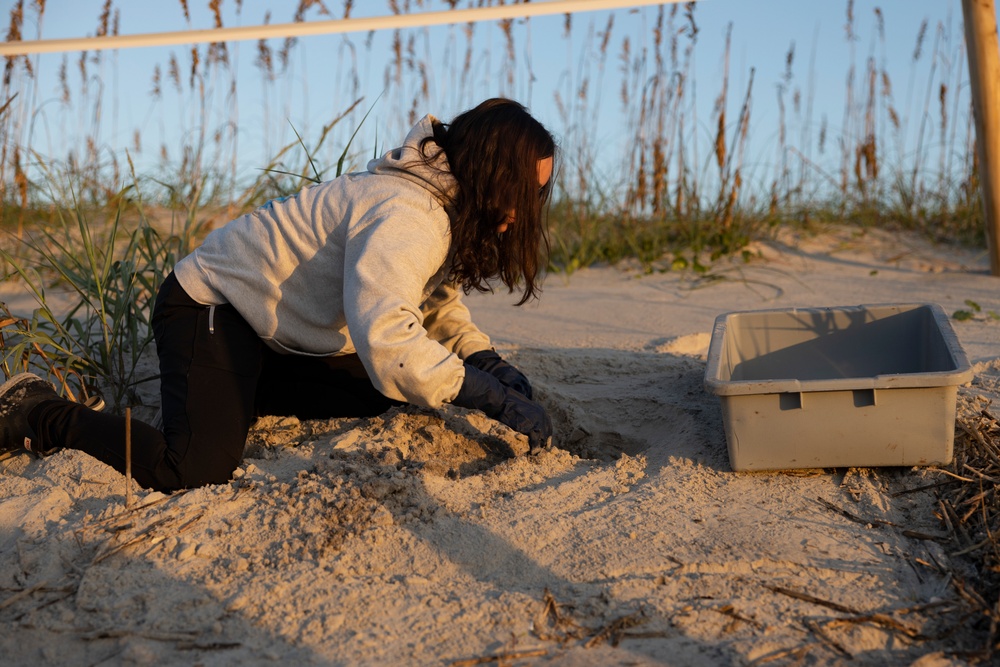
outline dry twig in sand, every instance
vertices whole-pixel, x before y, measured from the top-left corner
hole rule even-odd
[[[584,648],[592,648],[601,644],[607,641],[613,646],[617,647],[622,638],[628,636],[626,630],[644,623],[648,620],[642,610],[634,613],[624,616],[615,619],[601,629],[585,643]]]
[[[141,511],[162,503],[175,500],[187,492],[182,491],[169,496],[164,496],[138,506],[128,507],[106,518],[83,526],[75,532],[79,544],[83,547],[83,535],[88,531],[102,530],[110,535],[99,550],[100,552],[91,560],[91,565],[96,565],[111,556],[133,545],[158,538],[162,540],[167,534],[157,535],[157,529],[169,530],[169,535],[179,535],[204,516],[205,510],[196,508],[192,510],[178,507],[163,508],[163,516],[146,525],[121,541],[128,532],[135,530],[143,515]]]
[[[526,650],[503,652],[475,658],[467,659],[461,659],[450,663],[450,667],[473,667],[480,665],[495,663],[499,665],[504,665],[511,661],[524,659],[534,657],[541,657],[547,654],[547,649],[533,649]]]
[[[35,585],[25,589],[9,597],[0,603],[0,609],[3,609],[14,604],[23,599],[29,597],[36,592],[44,588],[48,585],[48,581],[43,581]]]
[[[894,527],[897,525],[892,522],[878,519],[864,519],[835,504],[819,497],[815,500],[828,509],[844,517],[853,522],[868,526],[890,526]]]
[[[630,637],[660,637],[665,636],[663,632],[631,633],[627,631],[648,621],[646,614],[641,610],[616,618],[599,628],[589,628],[578,623],[561,611],[561,606],[546,588],[543,598],[543,609],[535,618],[533,624],[533,632],[537,638],[547,641],[554,641],[565,644],[573,640],[586,640],[582,647],[589,649],[607,642],[616,647],[622,639]]]
[[[537,638],[546,641],[555,641],[561,643],[565,643],[573,639],[582,639],[588,635],[588,629],[581,626],[568,616],[562,613],[559,603],[555,600],[551,593],[546,589],[543,596],[543,602],[544,606],[540,614],[533,621],[533,632]]]
[[[970,405],[961,406],[958,418],[954,460],[949,470],[939,470],[956,483],[940,487],[938,516],[947,529],[952,544],[958,548],[950,555],[954,557],[970,557],[975,563],[978,573],[978,581],[970,587],[953,572],[952,583],[959,596],[971,605],[983,622],[972,625],[984,633],[982,648],[975,658],[990,661],[998,648],[998,626],[1000,622],[1000,491],[1000,425],[984,399],[974,398]]]
[[[763,585],[769,590],[798,600],[825,607],[834,611],[849,615],[845,617],[837,617],[821,621],[813,619],[807,619],[802,622],[822,643],[848,659],[852,659],[853,655],[826,631],[831,628],[846,625],[867,624],[876,625],[904,636],[913,641],[924,641],[932,638],[908,626],[894,616],[911,614],[942,605],[939,601],[925,605],[883,612],[868,613],[831,601],[816,597],[810,594],[779,586]]]

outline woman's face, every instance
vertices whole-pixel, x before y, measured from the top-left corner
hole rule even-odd
[[[554,162],[553,157],[549,156],[542,159],[537,162],[537,172],[539,187],[541,188],[548,184],[552,174]],[[497,228],[497,233],[501,234],[507,230],[510,225],[516,223],[516,212],[512,209],[507,212],[505,220]]]

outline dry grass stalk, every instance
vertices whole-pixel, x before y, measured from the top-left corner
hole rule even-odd
[[[0,610],[4,609],[32,595],[36,592],[48,586],[48,581],[42,581],[42,582],[16,593],[0,603]]]
[[[921,613],[947,605],[947,601],[936,601],[926,604],[883,612],[875,612],[867,613],[839,603],[819,598],[810,594],[779,586],[765,585],[764,587],[774,592],[799,600],[827,608],[848,615],[823,620],[803,619],[803,624],[825,645],[848,659],[853,657],[849,651],[830,634],[830,630],[844,626],[851,626],[863,624],[875,625],[911,641],[924,641],[942,638],[929,636],[901,621],[898,617]]]
[[[136,637],[155,641],[164,642],[190,641],[200,637],[200,632],[196,631],[186,632],[158,632],[124,628],[122,629],[101,630],[81,634],[80,638],[86,641],[94,641],[108,639],[119,639]]]
[[[257,47],[257,57],[254,63],[261,71],[266,81],[274,81],[275,75],[272,50],[265,39],[259,39]],[[271,16],[270,11],[265,13],[264,24],[266,25],[270,24]]]
[[[21,28],[24,19],[23,4],[23,0],[19,0],[12,8],[10,14],[10,21],[5,41],[10,42],[22,40]],[[16,56],[5,56],[5,64],[3,82],[5,86],[10,86],[12,79],[12,75],[15,66],[20,57]]]
[[[561,606],[546,588],[543,597],[543,609],[533,622],[533,632],[537,638],[546,641],[555,641],[563,644],[574,639],[581,639],[586,636],[586,629],[579,625],[570,617],[562,613]]]
[[[877,181],[879,168],[877,149],[875,121],[876,117],[875,111],[877,98],[876,93],[877,74],[874,59],[868,59],[868,90],[864,120],[864,137],[861,143],[855,148],[855,157],[854,172],[858,189],[863,197],[870,196],[869,186]]]
[[[751,103],[755,69],[751,68],[749,74],[749,80],[745,97],[741,109],[732,145],[722,169],[722,188],[719,199],[723,204],[722,212],[716,216],[723,228],[727,230],[731,227],[737,202],[742,185],[741,171],[743,163],[749,128]]]
[[[111,15],[111,8],[112,0],[105,0],[99,19],[96,35],[99,37],[108,35],[108,31]]]
[[[592,648],[606,642],[610,643],[613,647],[617,647],[622,639],[627,636],[626,630],[645,623],[648,620],[641,610],[631,614],[617,618],[600,630],[584,644],[584,648]]]
[[[198,68],[200,61],[199,52],[197,46],[192,46],[190,51],[191,55],[191,67],[190,72],[189,87],[193,90],[198,72]]]
[[[622,639],[632,636],[661,637],[663,633],[655,632],[636,635],[627,631],[648,621],[644,612],[640,610],[614,619],[601,627],[589,628],[578,623],[561,609],[562,605],[557,602],[550,592],[546,589],[543,598],[543,607],[532,623],[533,633],[537,638],[546,641],[555,641],[561,644],[565,644],[573,640],[586,640],[582,647],[590,649],[607,642],[616,647]]]
[[[449,663],[451,667],[472,667],[479,665],[496,663],[499,665],[505,665],[513,661],[536,657],[542,657],[548,654],[546,649],[531,649],[527,650],[520,650],[504,651],[499,653],[468,659],[460,659]]]
[[[844,618],[830,620],[825,625],[828,627],[843,625],[850,625],[868,623],[881,626],[885,628],[898,632],[914,640],[927,640],[932,638],[910,627],[898,620],[887,614],[876,613],[874,614],[865,614]]]
[[[926,37],[928,26],[928,20],[925,18],[922,22],[917,35],[914,51],[912,57],[912,61],[916,62],[920,59],[924,42]]]
[[[64,105],[68,105],[71,101],[71,94],[68,82],[67,67],[68,69],[68,58],[64,53],[58,73],[58,77],[60,89],[60,100]]]
[[[111,543],[119,539],[120,531],[116,531],[104,545],[104,549],[91,561],[91,565],[95,565],[133,545],[153,540],[158,537],[162,539],[169,536],[176,536],[182,533],[205,515],[205,509],[192,511],[193,516],[184,515],[179,512],[162,517],[146,526],[124,542],[112,545]]]
[[[893,522],[875,519],[866,519],[858,516],[841,507],[822,498],[817,497],[817,501],[826,508],[836,513],[841,515],[851,521],[862,525],[873,526],[897,526]]]
[[[225,42],[213,42],[209,44],[208,53],[208,58],[209,62],[217,62],[228,65],[228,51]],[[223,26],[221,11],[222,0],[209,0],[209,9],[213,16],[214,28],[221,29]]]
[[[513,19],[505,19],[498,22],[498,26],[503,36],[505,45],[507,60],[507,66],[505,67],[506,75],[506,79],[508,87],[513,88],[515,81],[515,68],[512,66],[516,59],[515,44],[514,34],[512,29],[513,23]]]
[[[845,25],[845,30],[847,41],[856,41],[856,36],[854,32],[854,15],[853,10],[854,0],[848,0],[847,4],[846,13],[847,21]]]
[[[802,592],[780,586],[774,586],[765,584],[764,587],[774,592],[802,601],[807,602],[828,608],[838,612],[856,615],[863,613],[855,609]]]
[[[96,530],[101,529],[107,532],[115,532],[131,528],[135,524],[129,523],[122,523],[124,513],[117,513],[106,517],[103,519],[84,525],[76,531],[78,537],[88,530]],[[189,490],[183,490],[167,496],[161,496],[147,503],[133,507],[126,512],[134,516],[140,512],[160,504],[175,500],[184,496]]]
[[[813,649],[824,644],[818,643],[814,643],[785,649],[782,649],[760,656],[748,663],[749,667],[787,658],[794,658],[797,662],[794,664],[801,664],[806,655]]]
[[[731,619],[727,626],[723,629],[723,633],[727,633],[733,631],[741,622],[759,629],[763,629],[763,625],[755,619],[745,616],[736,611],[735,607],[730,604],[711,609]]]
[[[1000,423],[995,415],[977,399],[961,408],[958,418],[954,461],[950,469],[941,471],[949,476],[949,481],[962,482],[941,487],[938,491],[940,512],[938,516],[947,529],[954,547],[952,557],[970,557],[976,565],[978,580],[970,586],[957,577],[952,579],[956,592],[976,610],[980,621],[970,625],[983,634],[982,657],[987,660],[992,658],[997,647],[998,625],[1000,621],[1000,488]]]
[[[817,621],[812,619],[803,619],[803,625],[819,638],[823,644],[831,649],[836,653],[844,657],[849,660],[853,660],[854,656],[844,646],[828,633],[823,625]]]
[[[727,28],[723,62],[723,68],[722,88],[715,104],[716,111],[718,115],[717,129],[715,141],[715,152],[716,162],[720,173],[724,171],[727,156],[726,145],[726,107],[729,78],[729,67],[731,47],[732,23],[730,23]]]

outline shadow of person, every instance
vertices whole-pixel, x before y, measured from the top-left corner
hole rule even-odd
[[[389,523],[377,515],[379,506],[390,513],[393,526],[404,528],[436,551],[443,561],[462,570],[477,581],[494,586],[498,593],[517,589],[538,597],[543,589],[567,590],[571,583],[548,567],[539,563],[524,550],[496,532],[483,518],[489,510],[483,506],[483,497],[475,493],[455,492],[454,488],[470,481],[478,488],[485,477],[496,476],[495,468],[513,460],[511,445],[488,433],[474,440],[446,428],[435,414],[402,410],[388,419],[396,425],[391,431],[398,432],[401,423],[424,424],[411,433],[409,446],[403,443],[407,438],[391,436],[368,450],[333,450],[326,460],[316,461],[312,473],[320,483],[338,485],[341,494],[356,495],[369,512],[369,526]],[[362,528],[366,520],[360,517],[351,530]],[[416,433],[429,433],[436,441],[423,438]]]

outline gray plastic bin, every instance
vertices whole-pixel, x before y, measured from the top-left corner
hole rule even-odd
[[[750,311],[726,314],[716,320],[709,350],[705,381],[707,390],[720,397],[731,466],[736,471],[825,467],[926,465],[948,463],[953,455],[957,386],[972,380],[972,369],[942,308],[932,304],[893,304],[844,307]]]

